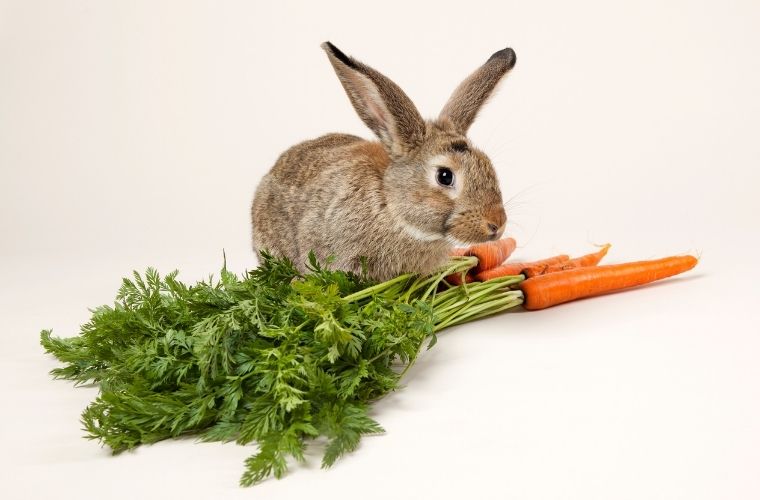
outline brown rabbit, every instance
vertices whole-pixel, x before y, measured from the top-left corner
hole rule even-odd
[[[361,271],[361,259],[365,257],[369,276],[383,281],[404,272],[429,273],[444,264],[453,246],[499,239],[503,233],[506,217],[496,175],[489,158],[470,144],[465,135],[480,108],[503,76],[515,65],[515,52],[508,48],[495,53],[456,89],[436,120],[424,121],[406,94],[392,81],[372,68],[346,55],[327,41],[323,46],[351,102],[361,118],[380,140],[376,142],[345,134],[329,134],[297,145],[284,152],[257,188],[252,207],[254,249],[290,258],[302,272],[312,250],[320,261],[334,255],[333,267],[355,272]]]

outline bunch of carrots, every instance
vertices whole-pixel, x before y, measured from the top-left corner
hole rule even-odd
[[[463,256],[476,256],[479,264],[465,273],[449,275],[446,279],[450,285],[457,285],[477,281],[486,281],[501,277],[522,275],[525,279],[518,285],[524,295],[523,308],[530,310],[538,310],[574,300],[634,287],[679,274],[693,268],[699,260],[692,255],[672,256],[660,259],[599,266],[610,247],[608,243],[596,252],[575,258],[563,254],[531,262],[505,262],[516,248],[516,242],[512,237],[493,241],[455,250],[454,255]]]

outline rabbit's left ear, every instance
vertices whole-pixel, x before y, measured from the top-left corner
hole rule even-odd
[[[460,133],[465,134],[474,120],[480,108],[487,100],[503,76],[514,67],[516,60],[515,52],[510,48],[506,48],[495,53],[479,68],[475,71],[457,87],[439,115],[439,119],[452,121]]]
[[[379,138],[389,153],[396,156],[404,155],[420,145],[424,139],[425,123],[409,97],[392,81],[374,69],[346,55],[328,41],[321,45],[326,52],[352,104],[363,121]]]

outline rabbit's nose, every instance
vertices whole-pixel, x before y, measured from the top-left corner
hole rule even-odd
[[[498,206],[485,215],[485,227],[488,237],[493,240],[500,238],[505,228],[507,218],[505,212],[501,206]]]

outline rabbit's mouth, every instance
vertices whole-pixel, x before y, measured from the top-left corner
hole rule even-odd
[[[480,243],[497,240],[503,235],[506,224],[506,214],[502,211],[493,210],[493,213],[487,213],[485,216],[475,211],[466,211],[452,214],[447,221],[444,232],[448,241],[457,246]]]
[[[499,232],[493,236],[474,238],[470,237],[471,238],[461,239],[449,233],[445,238],[447,242],[456,247],[460,247],[467,246],[475,244],[498,240],[503,233]]]
[[[501,229],[497,229],[496,232],[486,234],[481,232],[473,235],[459,236],[457,232],[452,231],[446,233],[445,240],[453,246],[458,247],[498,240],[503,234],[503,228]]]

